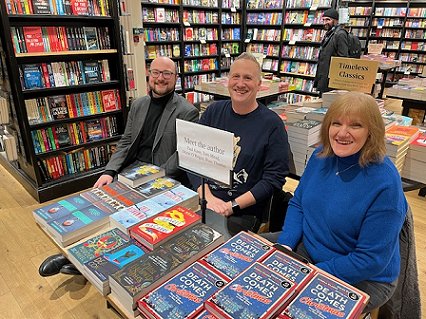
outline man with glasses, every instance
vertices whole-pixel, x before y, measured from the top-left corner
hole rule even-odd
[[[314,87],[319,91],[321,96],[325,92],[332,90],[328,86],[329,80],[328,76],[332,56],[343,57],[349,57],[348,46],[348,39],[347,32],[338,24],[339,16],[338,12],[334,9],[329,9],[324,12],[322,19],[324,28],[326,32],[321,44],[318,60],[317,70],[314,82]]]
[[[111,157],[103,173],[93,187],[99,187],[111,183],[119,172],[126,167],[137,161],[151,163],[165,168],[167,175],[178,180],[183,184],[188,184],[187,175],[177,169],[176,138],[176,118],[193,122],[198,121],[199,113],[197,109],[184,98],[175,93],[175,87],[178,75],[175,63],[167,57],[158,57],[151,62],[148,82],[149,94],[135,100],[132,104],[127,120],[125,131],[117,146],[116,152]],[[63,255],[59,254],[48,257],[41,265],[39,269],[40,276],[51,276],[59,273],[72,274],[80,274],[73,264]]]

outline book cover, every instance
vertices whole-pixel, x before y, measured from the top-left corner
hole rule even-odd
[[[163,208],[154,202],[148,199],[129,207],[127,207],[114,213],[110,217],[110,222],[117,227],[128,234],[129,227],[130,228],[144,221],[148,218],[156,215],[163,211]]]
[[[83,264],[91,260],[101,256],[105,253],[115,249],[122,246],[130,241],[130,237],[126,234],[117,228],[113,228],[113,229],[87,239],[83,242],[76,245],[68,249],[68,253],[72,256],[71,258],[81,264]]]
[[[226,284],[226,279],[215,273],[207,269],[202,265],[196,262],[186,269],[143,297],[138,302],[138,308],[142,313],[151,318],[161,319],[192,318],[202,310],[204,302],[214,293],[216,292]]]
[[[177,181],[169,177],[160,177],[143,184],[135,188],[135,190],[139,192],[144,196],[147,198],[153,197],[154,196],[171,189],[181,184]]]
[[[321,126],[322,123],[320,121],[314,120],[303,119],[298,121],[290,123],[287,123],[288,127],[288,131],[289,130],[303,134],[307,135],[311,134],[320,130]],[[300,112],[298,113],[302,113],[304,112]]]
[[[132,263],[110,276],[111,295],[116,297],[120,296],[120,301],[124,308],[132,313],[136,307],[136,303],[139,298],[160,285],[177,273],[190,265],[203,255],[218,246],[223,242],[223,236],[210,227],[204,224],[198,224],[193,227],[187,229],[155,250],[146,254],[136,261]]]
[[[88,120],[85,122],[86,128],[87,137],[88,141],[95,141],[103,139],[104,135],[101,124],[100,119],[91,119],[93,120]]]
[[[136,187],[150,180],[155,178],[165,176],[165,170],[155,165],[147,163],[138,163],[138,164],[128,167],[124,169],[119,173],[118,177],[118,181],[122,182],[132,187]]]
[[[218,317],[217,317],[208,311],[204,309],[201,313],[197,315],[194,319],[218,319]]]
[[[99,188],[94,188],[84,192],[80,193],[80,196],[93,203],[114,197],[118,195],[129,191],[130,189],[124,184],[120,182],[116,181],[114,182],[103,186]]]
[[[417,151],[424,152],[426,151],[426,132],[422,132],[422,133],[418,135],[416,139],[414,139],[412,143],[410,145],[410,149],[412,149]]]
[[[97,28],[95,27],[90,27],[84,26],[86,27],[83,27],[86,44],[86,49],[89,50],[98,50],[99,48],[99,44],[97,34]]]
[[[99,67],[99,63],[96,61],[83,61],[83,71],[85,83],[97,83],[101,82],[101,76]]]
[[[58,201],[54,203],[41,207],[33,211],[34,216],[37,221],[45,225],[49,222],[60,218],[70,214],[74,211],[90,206],[91,202],[86,200],[78,195],[74,195]]]
[[[145,200],[146,198],[136,190],[130,189],[130,190],[124,193],[115,196],[115,199],[121,203],[126,206],[131,206],[141,202]]]
[[[24,39],[28,54],[29,53],[33,53],[44,52],[44,44],[42,32],[42,28],[39,26],[25,26],[24,28],[23,26]]]
[[[71,10],[73,15],[88,15],[89,10],[88,7],[88,0],[71,0]]]
[[[323,318],[331,319],[336,318],[358,318],[367,303],[369,298],[366,294],[355,288],[329,275],[322,272],[317,272],[312,279],[290,303],[283,312],[284,317],[293,319],[302,318],[310,319]]]
[[[206,309],[221,318],[234,319],[244,319],[251,318],[266,319],[273,318],[294,294],[296,285],[274,271],[259,263],[254,263],[237,277],[230,282],[222,289],[209,298],[205,304]]]
[[[113,111],[119,109],[118,104],[116,98],[115,90],[103,90],[105,91],[101,91],[102,101],[104,112],[108,112]]]
[[[159,246],[162,243],[169,240],[183,230],[201,222],[201,216],[194,212],[184,207],[179,206],[175,206],[150,218],[138,225],[130,228],[130,235],[141,243],[146,247],[152,250]]]
[[[151,197],[151,199],[161,206],[164,209],[168,209],[176,205],[179,205],[187,207],[191,209],[196,210],[198,205],[198,193],[182,185],[180,185],[173,188],[158,195]],[[190,205],[193,200],[196,205]]]
[[[41,66],[37,64],[25,64],[27,65],[23,65],[22,69],[24,80],[24,84],[23,82],[24,89],[43,88],[44,86],[43,81],[43,77],[41,69]]]
[[[202,258],[202,261],[210,265],[232,279],[238,276],[245,269],[255,262],[261,260],[272,252],[272,247],[265,242],[258,238],[257,238],[246,232],[240,232],[218,248]]]
[[[50,113],[54,120],[57,120],[69,118],[69,114],[65,95],[59,95],[55,96],[51,96],[47,97],[49,108]]]
[[[32,0],[33,13],[36,14],[52,14],[50,7],[49,0]]]

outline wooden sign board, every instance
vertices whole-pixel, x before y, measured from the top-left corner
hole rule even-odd
[[[336,57],[332,57],[329,74],[329,86],[330,88],[362,92],[367,93],[371,93],[372,87],[376,80],[376,75],[378,70],[379,62],[369,60],[348,58]]]

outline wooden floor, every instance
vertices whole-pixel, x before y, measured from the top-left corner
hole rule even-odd
[[[32,216],[32,210],[40,206],[11,176],[4,168],[0,166],[0,318],[10,319],[19,318],[50,318],[73,318],[77,319],[96,318],[119,318],[114,312],[106,308],[105,300],[90,284],[83,281],[80,276],[57,275],[52,277],[43,278],[38,275],[39,264],[48,256],[59,251],[36,225]],[[417,258],[419,262],[420,284],[423,296],[426,296],[426,231],[426,199],[417,196],[417,190],[406,193],[414,213],[417,247]],[[293,191],[297,184],[297,181],[289,180],[286,185],[286,190]],[[426,309],[423,303],[423,313],[426,314]]]

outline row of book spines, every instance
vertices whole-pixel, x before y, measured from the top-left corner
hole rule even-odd
[[[96,27],[88,29],[84,27],[44,26],[36,26],[34,27],[26,26],[24,27],[11,27],[11,35],[15,53],[57,52],[66,51],[70,51],[89,50],[94,48],[99,49],[110,49],[111,47],[110,39],[108,29],[107,27]],[[91,43],[92,47],[89,47],[88,37],[89,35],[93,42],[94,36],[97,44]],[[91,35],[89,32],[91,33],[94,28],[96,34]]]
[[[253,53],[262,53],[265,55],[266,55],[273,56],[271,55],[277,56],[279,51],[279,45],[275,44],[252,43],[251,43],[247,45],[247,51],[249,51]]]
[[[301,62],[291,61],[283,61],[281,64],[281,71],[284,72],[298,73],[302,74],[315,75],[317,67],[316,63]]]
[[[212,55],[216,55],[217,53],[217,43],[203,44],[193,43],[195,44],[189,44],[185,45],[185,57],[194,56],[199,56]]]
[[[203,82],[210,82],[215,80],[216,79],[216,75],[214,73],[212,74],[206,74],[195,76],[189,76],[184,78],[184,85],[185,89],[192,88],[195,86],[193,85],[197,85]]]
[[[326,7],[331,6],[332,0],[286,0],[286,7],[289,8],[308,7],[306,8],[315,7]]]
[[[290,40],[299,41],[308,41],[317,42],[321,41],[323,33],[323,30],[319,29],[307,28],[309,29],[284,29],[283,35],[282,36],[282,40],[285,41],[292,41]]]
[[[80,61],[58,62],[45,63],[20,66],[21,81],[23,89],[44,88],[78,85],[93,83],[107,82],[111,80],[108,60],[99,60],[97,61]],[[28,76],[37,81],[32,81],[28,81]]]
[[[226,53],[233,54],[239,54],[240,52],[240,46],[238,42],[234,43],[222,43],[222,51],[221,49],[222,54]]]
[[[80,6],[76,5],[73,7],[71,0],[5,0],[7,14],[23,14],[27,15],[31,14],[76,15],[80,15],[82,14],[92,16],[109,16],[109,0],[84,0],[79,2]]]
[[[99,123],[96,123],[91,120],[74,123],[69,123],[62,125],[39,129],[31,131],[34,149],[36,154],[40,154],[61,149],[62,147],[72,145],[80,145],[89,142],[99,140],[117,135],[118,133],[116,117],[105,117],[99,119]],[[60,142],[58,135],[61,134],[61,140]]]
[[[143,22],[148,22],[161,23],[165,22],[172,23],[179,23],[179,10],[175,9],[167,9],[160,7],[155,8],[151,8],[143,7],[142,18]]]
[[[282,8],[283,4],[283,0],[272,1],[266,0],[248,0],[246,5],[247,9],[255,8],[264,9]]]
[[[274,12],[275,13],[265,13],[261,14],[257,13],[249,13],[247,16],[247,24],[251,24],[274,25],[279,24],[281,25],[282,21],[282,13],[278,13]]]
[[[307,91],[311,91],[313,90],[314,82],[313,80],[297,78],[295,77],[284,77],[280,79],[289,82],[289,85],[295,87],[295,90]]]
[[[183,32],[185,41],[202,40],[218,40],[218,29],[216,28],[200,28],[186,27]]]
[[[64,176],[84,172],[93,169],[105,166],[109,159],[111,151],[110,150],[111,147],[108,143],[107,145],[103,145],[86,149],[75,151],[71,153],[51,157],[44,159],[38,159],[37,161],[41,175],[44,181],[44,182],[58,179]]]
[[[211,70],[217,70],[218,68],[218,63],[217,59],[204,59],[202,60],[197,60],[185,61],[184,64],[184,72],[193,72]]]
[[[180,33],[178,28],[144,28],[143,39],[144,42],[151,41],[179,41],[180,39]]]
[[[112,111],[119,110],[121,109],[121,104],[118,91],[114,89],[112,92],[108,91],[104,91],[87,92],[76,94],[64,95],[66,105],[62,106],[66,108],[65,118],[74,118],[83,116],[99,114]],[[49,107],[49,102],[48,98],[39,98],[35,99],[27,100],[25,102],[27,110],[27,114],[32,125],[33,124],[44,123],[56,120]],[[105,108],[102,96],[105,94],[111,94],[115,96],[115,108],[110,104]]]

